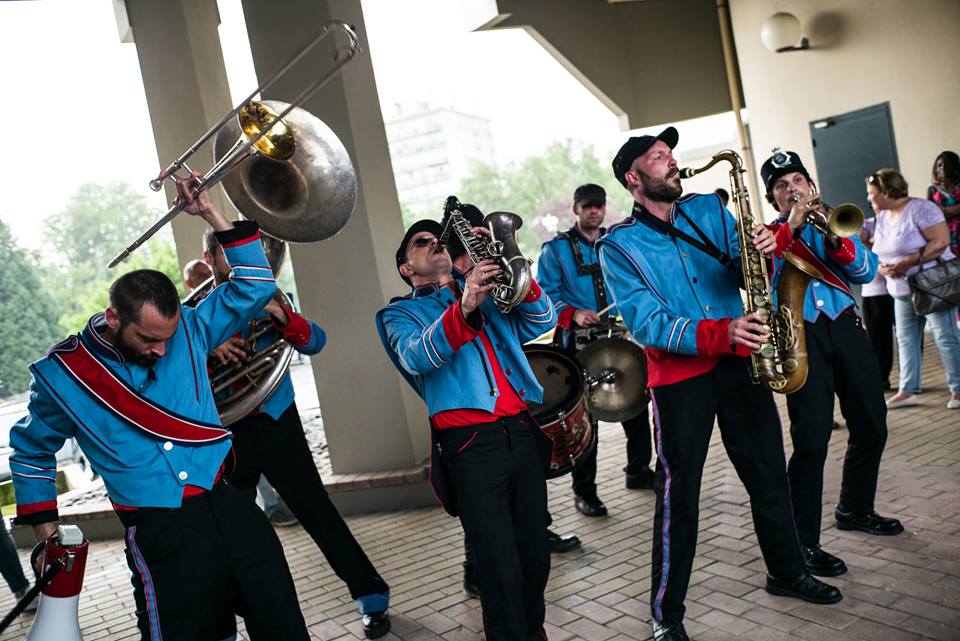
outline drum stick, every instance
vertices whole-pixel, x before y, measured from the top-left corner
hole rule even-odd
[[[613,303],[598,312],[598,316],[602,316],[606,314],[608,312],[615,307],[615,303]]]

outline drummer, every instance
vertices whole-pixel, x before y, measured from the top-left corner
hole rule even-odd
[[[615,320],[617,313],[608,294],[597,258],[595,242],[607,232],[602,226],[606,213],[606,192],[601,186],[587,183],[574,191],[572,209],[576,220],[568,230],[559,232],[555,238],[544,244],[538,262],[538,282],[553,301],[558,313],[557,334],[560,343],[573,355],[587,344],[610,332],[623,334],[625,328]],[[648,408],[646,404],[638,414],[622,423],[627,440],[627,464],[624,469],[626,488],[631,489],[653,489],[654,473],[649,467],[651,456],[651,443]],[[596,484],[597,448],[593,448],[592,453],[572,471],[575,508],[586,516],[605,516],[608,510],[598,496]]]

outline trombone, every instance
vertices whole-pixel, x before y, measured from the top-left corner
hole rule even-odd
[[[176,177],[181,168],[191,171],[186,162],[200,147],[236,118],[242,133],[233,148],[221,157],[207,173],[200,178],[193,191],[194,197],[213,186],[246,160],[257,155],[280,161],[291,159],[297,148],[292,131],[282,119],[321,88],[363,50],[353,26],[341,21],[331,21],[326,23],[294,54],[232,110],[149,183],[151,190],[159,191],[166,179]],[[339,47],[333,57],[333,67],[324,75],[310,84],[288,104],[278,110],[263,102],[255,101],[254,97],[266,90],[326,37],[339,31],[346,35],[349,42],[346,48]],[[163,217],[159,219],[110,262],[108,268],[115,267],[185,208],[185,203],[175,203]]]

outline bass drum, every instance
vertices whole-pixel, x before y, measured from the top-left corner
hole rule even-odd
[[[597,437],[593,422],[586,408],[585,378],[580,365],[560,349],[551,345],[529,344],[522,347],[534,374],[544,389],[542,403],[526,402],[527,406],[535,421],[552,441],[553,446],[547,478],[556,478],[569,472],[595,449]]]

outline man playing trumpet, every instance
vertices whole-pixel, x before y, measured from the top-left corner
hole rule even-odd
[[[896,535],[904,529],[898,520],[879,516],[874,509],[879,467],[887,436],[886,411],[877,360],[858,316],[849,283],[867,284],[874,278],[879,263],[876,254],[865,248],[856,234],[841,239],[832,230],[820,231],[807,221],[812,216],[823,218],[826,210],[807,171],[796,153],[777,150],[760,168],[767,199],[780,215],[771,227],[778,237],[774,280],[775,284],[784,264],[784,252],[790,252],[814,267],[819,274],[808,285],[803,307],[804,328],[808,358],[808,376],[804,387],[786,396],[794,449],[788,468],[795,519],[807,568],[813,575],[836,576],[847,571],[843,561],[819,547],[824,466],[833,423],[834,393],[838,396],[849,431],[840,497],[835,513],[837,527],[882,535]]]

